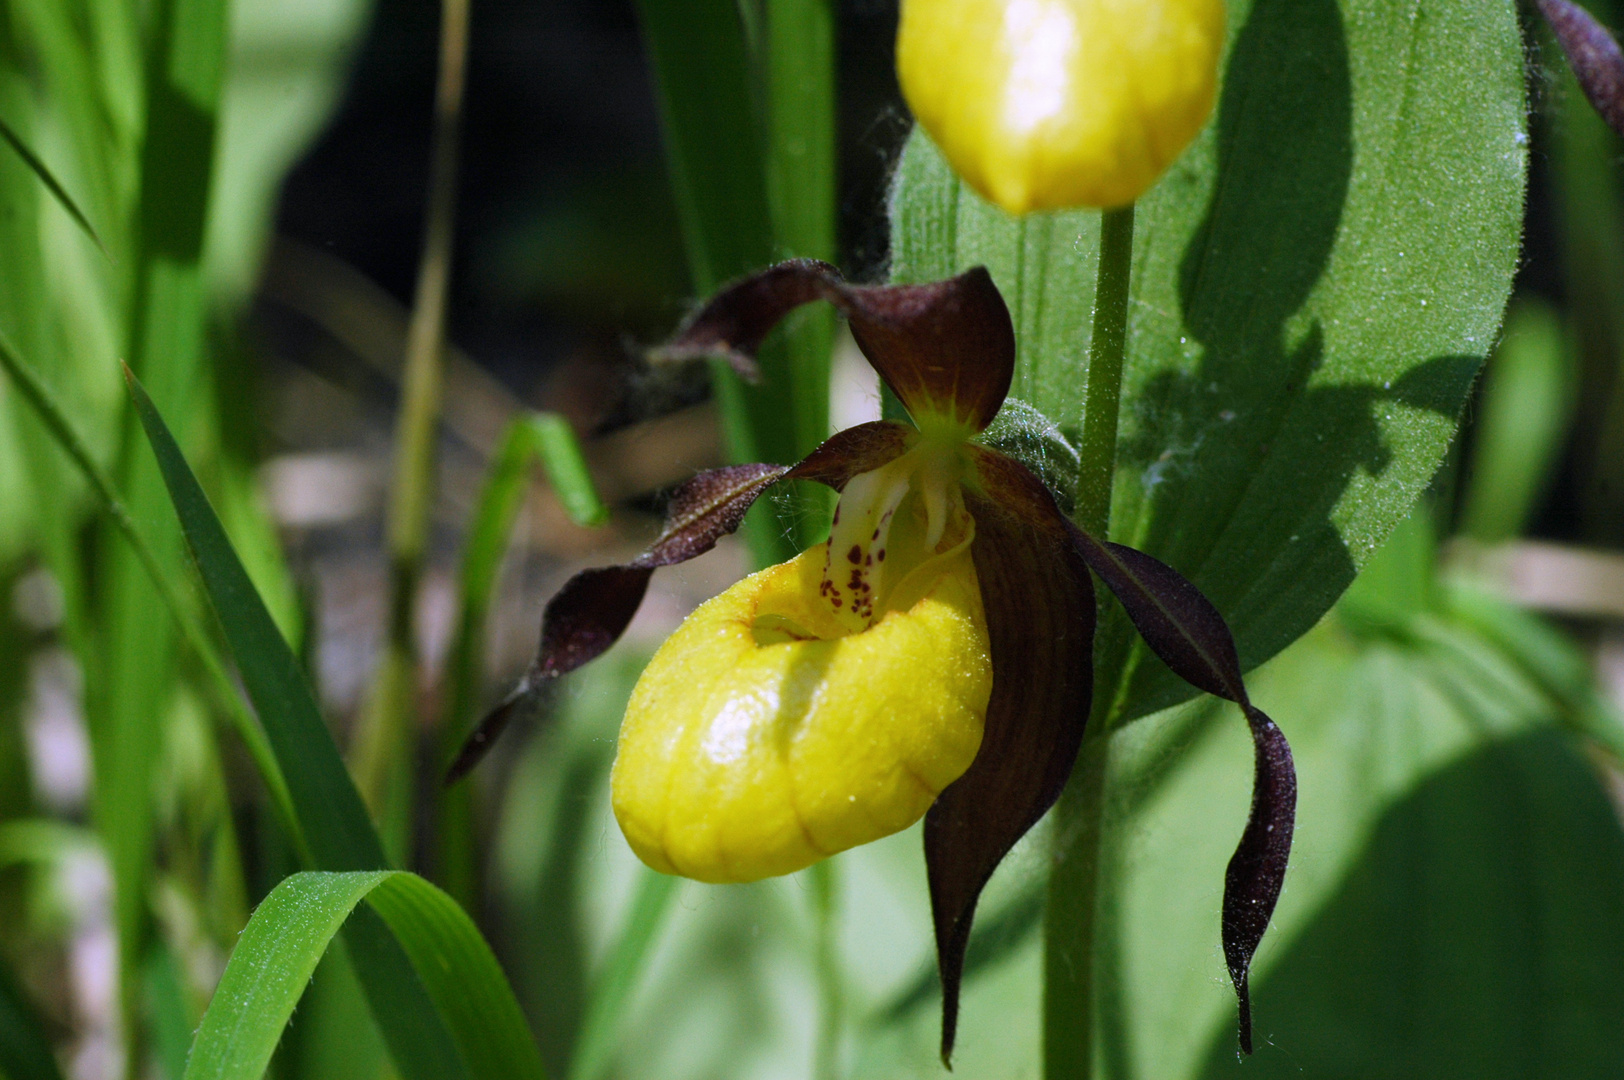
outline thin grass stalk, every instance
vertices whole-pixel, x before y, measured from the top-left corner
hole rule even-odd
[[[418,658],[414,631],[416,596],[422,572],[433,504],[446,316],[453,244],[460,124],[465,81],[470,0],[443,0],[425,232],[406,347],[402,408],[396,426],[396,456],[389,511],[390,600],[386,653],[375,681],[356,752],[358,784],[382,832],[387,850],[398,863],[408,851],[412,832],[412,794],[415,763]]]
[[[1086,1080],[1094,1075],[1096,1040],[1096,968],[1099,957],[1099,893],[1103,882],[1105,785],[1109,769],[1108,721],[1114,702],[1095,696],[1085,740],[1072,776],[1055,809],[1052,865],[1045,924],[1044,1062],[1047,1080]],[[1103,214],[1086,391],[1076,515],[1083,527],[1096,536],[1107,536],[1115,465],[1119,408],[1126,344],[1135,212],[1131,206]]]
[[[814,258],[833,262],[837,257],[834,15],[830,0],[766,0],[765,66],[767,85],[766,176],[776,256]],[[829,435],[829,379],[835,324],[834,313],[824,305],[810,305],[791,314],[782,325],[783,365],[794,460],[809,452]],[[798,550],[821,538],[830,506],[826,488],[799,484],[785,522]],[[758,426],[764,421],[759,411],[750,418]],[[769,421],[782,428],[785,417]]]

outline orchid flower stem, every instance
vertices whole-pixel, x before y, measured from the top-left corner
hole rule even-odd
[[[838,916],[838,867],[834,860],[826,859],[808,868],[815,940],[815,959],[820,998],[819,1022],[814,1053],[813,1080],[837,1080],[840,1075],[839,1052],[842,1034],[843,984],[839,961]]]
[[[1097,696],[1072,777],[1054,809],[1053,856],[1045,925],[1045,995],[1044,1050],[1046,1080],[1086,1080],[1094,1075],[1098,938],[1105,927],[1098,916],[1106,836],[1103,821],[1110,746],[1107,721],[1114,702]],[[1121,388],[1126,344],[1134,213],[1132,205],[1103,213],[1087,383],[1076,516],[1084,529],[1103,540],[1108,534]]]
[[[1131,206],[1105,212],[1102,216],[1092,333],[1087,375],[1084,422],[1079,451],[1081,460],[1076,517],[1084,529],[1103,540],[1107,538],[1116,449],[1120,396],[1125,352],[1135,209]]]
[[[392,858],[400,859],[410,848],[417,661],[414,635],[416,594],[422,570],[433,497],[446,315],[452,257],[460,118],[465,78],[470,0],[443,0],[425,232],[406,347],[402,406],[396,429],[395,465],[389,509],[388,539],[391,567],[391,597],[387,646],[358,735],[355,766],[358,784],[380,826]]]

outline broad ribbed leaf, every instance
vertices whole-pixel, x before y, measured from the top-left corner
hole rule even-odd
[[[1237,1067],[1230,1008],[1209,964],[1212,913],[1239,811],[1219,812],[1243,798],[1247,749],[1230,724],[1210,725],[1147,804],[1123,824],[1119,993],[1137,1003],[1125,1035],[1136,1075],[1161,1077],[1454,1075],[1495,1080],[1523,1076],[1608,1076],[1624,1068],[1624,1051],[1613,1034],[1624,1021],[1624,993],[1615,975],[1624,960],[1624,932],[1617,899],[1624,886],[1624,840],[1596,775],[1566,739],[1545,726],[1560,716],[1539,688],[1463,628],[1425,619],[1430,640],[1355,640],[1335,621],[1316,631],[1255,677],[1253,691],[1296,719],[1292,739],[1303,790],[1298,816],[1301,851],[1252,978],[1260,1000],[1256,1054]]]
[[[331,940],[364,899],[398,942],[456,1044],[457,1060],[449,1064],[474,1080],[540,1079],[544,1074],[539,1056],[507,981],[477,929],[455,901],[423,879],[400,870],[338,873],[308,872],[287,877],[263,900],[240,937],[194,1040],[185,1080],[259,1080],[293,1011]]]
[[[1233,628],[1243,670],[1263,661],[1315,623],[1410,506],[1440,462],[1476,371],[1495,336],[1517,258],[1526,154],[1522,54],[1512,1],[1236,0],[1229,4],[1230,43],[1216,120],[1137,207],[1126,377],[1110,537],[1150,553],[1194,581]],[[1097,213],[1067,213],[1012,220],[957,184],[933,147],[916,132],[901,162],[893,205],[893,277],[903,282],[933,281],[977,264],[988,265],[1013,313],[1020,357],[1012,390],[1075,436],[1082,419],[1099,227]],[[1101,628],[1104,678],[1132,678],[1118,717],[1131,719],[1191,694],[1158,662],[1129,662],[1130,630],[1113,619]]]

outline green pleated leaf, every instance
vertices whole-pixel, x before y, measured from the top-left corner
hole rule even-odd
[[[239,939],[194,1040],[185,1076],[189,1080],[257,1080],[264,1073],[288,1020],[334,936],[363,899],[380,918],[408,958],[455,1043],[459,1063],[469,1077],[502,1080],[544,1077],[540,1059],[507,981],[477,929],[455,901],[423,879],[401,870],[339,873],[305,872],[286,878],[263,901]]]
[[[1110,539],[1142,549],[1192,579],[1232,626],[1244,668],[1260,663],[1315,624],[1410,506],[1442,458],[1473,380],[1499,325],[1518,251],[1526,152],[1521,48],[1514,4],[1353,0],[1237,0],[1229,5],[1230,41],[1219,104],[1210,127],[1137,207],[1128,347]],[[939,279],[981,262],[988,265],[1011,307],[1021,351],[1012,395],[1033,404],[1074,436],[1082,422],[1100,215],[1080,212],[1011,219],[958,184],[930,143],[916,131],[900,166],[893,204],[894,277],[902,282]],[[1102,669],[1132,680],[1120,716],[1142,715],[1190,695],[1159,663],[1125,662],[1129,639],[1119,619],[1102,628]]]

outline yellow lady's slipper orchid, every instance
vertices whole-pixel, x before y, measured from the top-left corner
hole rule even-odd
[[[547,604],[536,662],[516,691],[475,729],[450,773],[453,780],[473,765],[517,709],[535,701],[548,682],[603,653],[631,622],[655,568],[695,558],[738,527],[753,500],[780,479],[816,480],[842,492],[828,542],[744,580],[692,613],[648,664],[628,705],[611,782],[614,811],[632,848],[652,868],[710,881],[742,881],[791,871],[924,818],[924,847],[943,988],[943,1057],[952,1051],[962,968],[977,899],[999,861],[1056,800],[1073,767],[1091,702],[1095,603],[1091,572],[1109,585],[1152,650],[1186,681],[1241,705],[1253,732],[1256,767],[1251,817],[1226,877],[1222,941],[1241,1005],[1241,1045],[1251,1049],[1246,973],[1280,890],[1292,833],[1296,785],[1289,748],[1277,727],[1248,701],[1230,633],[1213,606],[1172,569],[1143,553],[1088,537],[1064,516],[1052,491],[1025,465],[995,448],[988,429],[1003,406],[1013,373],[1015,342],[1009,312],[984,268],[928,285],[851,287],[828,265],[804,259],[778,265],[726,288],[662,351],[669,359],[724,355],[748,378],[760,343],[787,311],[815,299],[828,299],[846,315],[857,343],[916,423],[876,421],[837,433],[796,466],[738,465],[699,474],[673,494],[663,535],[636,561],[580,572]],[[1051,426],[1026,434],[1064,442]]]
[[[904,96],[918,120],[962,177],[984,197],[1012,213],[1080,206],[1117,207],[1131,203],[1147,190],[1203,127],[1212,109],[1225,28],[1223,0],[903,0],[897,44],[897,69]]]

